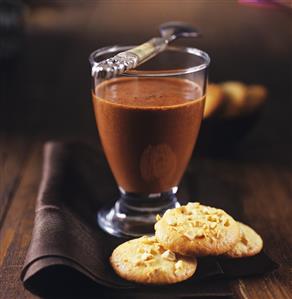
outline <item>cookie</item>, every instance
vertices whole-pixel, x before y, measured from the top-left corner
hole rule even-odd
[[[217,84],[209,84],[207,88],[205,104],[204,111],[204,118],[208,118],[212,116],[217,112],[218,112],[220,106],[221,106],[223,99],[223,92],[221,87]]]
[[[222,254],[232,249],[239,239],[240,234],[238,224],[232,217],[222,210],[202,205],[196,202],[194,203],[189,203],[185,206],[168,210],[167,210],[163,216],[155,225],[155,234],[158,241],[166,248],[182,255],[195,256],[218,255]]]
[[[240,231],[240,239],[232,249],[226,253],[225,252],[225,256],[229,257],[234,258],[246,257],[255,255],[261,251],[263,247],[263,241],[261,237],[250,227],[242,223],[238,222],[239,227]]]
[[[156,285],[171,284],[186,280],[194,274],[197,266],[197,260],[193,257],[184,257],[164,248],[156,239],[156,237],[143,236],[143,237],[128,241],[118,246],[113,252],[110,258],[110,263],[117,274],[121,277],[127,280],[143,284],[152,284]]]
[[[224,95],[224,109],[223,116],[228,117],[235,117],[241,114],[246,104],[247,93],[247,89],[246,85],[240,82],[233,81],[229,81],[227,82],[221,84],[221,85]]]
[[[244,108],[244,112],[247,113],[251,113],[255,111],[261,107],[265,102],[267,98],[268,93],[266,88],[264,86],[260,85],[249,85],[247,89],[247,96],[246,103]]]

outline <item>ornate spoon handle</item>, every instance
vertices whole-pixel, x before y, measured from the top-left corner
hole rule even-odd
[[[169,43],[180,37],[196,37],[200,36],[197,30],[191,26],[185,23],[179,22],[168,22],[160,26],[161,37],[155,37],[144,43],[136,47],[126,51],[118,54],[110,58],[94,64],[92,68],[92,76],[96,78],[105,79],[109,79],[116,76],[121,74],[127,71],[135,68],[142,63],[143,63],[156,55],[160,52],[164,50]]]
[[[153,38],[148,41],[136,47],[124,52],[122,52],[112,57],[94,65],[92,69],[92,76],[103,79],[109,79],[116,76],[121,74],[131,69],[135,68],[140,64],[148,60],[160,52],[164,50],[168,43],[167,39],[161,38]]]

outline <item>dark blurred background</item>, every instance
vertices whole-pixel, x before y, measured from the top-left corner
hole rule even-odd
[[[41,1],[0,0],[0,134],[2,147],[10,138],[19,138],[27,142],[37,139],[45,140],[54,138],[63,139],[86,139],[97,140],[97,133],[91,105],[91,82],[88,56],[94,50],[103,46],[117,44],[138,44],[158,34],[159,24],[172,20],[179,20],[191,23],[200,29],[203,35],[200,39],[177,42],[200,48],[209,53],[212,60],[209,76],[211,82],[220,82],[228,80],[236,80],[249,84],[253,83],[265,85],[269,92],[269,97],[255,124],[243,139],[239,141],[231,155],[240,156],[241,159],[253,159],[283,163],[291,162],[292,118],[291,92],[292,66],[292,14],[291,2],[287,1],[183,1],[167,0],[129,1]]]

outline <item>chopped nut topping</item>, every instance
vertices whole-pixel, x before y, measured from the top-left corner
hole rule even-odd
[[[218,208],[216,213],[219,217],[220,216],[224,215],[224,211],[220,209],[219,210]]]
[[[241,240],[240,241],[246,246],[248,246],[248,241],[245,236],[244,234],[241,236]]]
[[[148,277],[152,277],[158,275],[161,271],[161,269],[157,268],[153,268],[152,271],[147,274]]]
[[[186,232],[182,235],[184,235],[186,237],[190,240],[194,240],[196,238],[197,234],[195,230],[191,230]]]
[[[230,222],[228,218],[226,220],[225,218],[224,225],[225,226],[229,226],[230,224]]]
[[[217,215],[217,209],[213,208],[209,208],[209,214],[212,214]]]
[[[141,260],[146,261],[152,259],[153,259],[153,255],[149,253],[145,253],[147,252],[143,253],[141,256]]]
[[[150,245],[156,242],[156,237],[155,236],[151,237],[149,237],[145,236],[145,237],[146,238],[142,237],[143,239],[143,243],[146,244]]]
[[[159,244],[161,243],[156,243],[158,244],[155,244],[157,249],[160,250],[160,249],[164,249],[163,245]]]
[[[204,223],[202,227],[204,228],[202,229],[208,229],[208,227],[209,227],[207,223]]]
[[[142,261],[140,260],[138,260],[133,264],[136,266],[141,266],[146,264]]]
[[[183,264],[182,260],[180,260],[176,262],[175,267],[175,272],[174,270],[175,275],[179,275],[178,276],[182,274],[185,270],[183,266]]]
[[[156,216],[156,221],[158,221],[162,218],[161,217],[158,213]]]
[[[199,207],[200,205],[200,203],[198,202],[189,202],[187,205],[188,208],[195,209]]]
[[[210,228],[213,229],[217,226],[217,224],[213,222],[213,223],[210,224]]]
[[[183,214],[187,212],[187,210],[185,206],[182,206],[177,209]]]
[[[199,237],[203,237],[204,236],[204,232],[203,229],[199,228],[197,229],[191,230],[184,233],[184,236],[188,238],[189,240],[193,240],[198,237],[199,239]]]
[[[138,253],[142,253],[141,254],[145,252],[146,251],[142,248],[139,248],[138,251]]]
[[[182,269],[178,269],[174,271],[175,275],[178,276],[183,275],[181,274],[185,271]]]
[[[211,210],[207,207],[203,207],[202,210],[203,213],[205,214],[209,214],[209,210]]]
[[[197,220],[196,220],[191,223],[193,227],[199,227],[203,226],[203,223],[201,221]]]
[[[175,253],[169,250],[167,250],[161,255],[162,257],[163,258],[170,261],[174,261],[176,260],[176,256]]]
[[[167,223],[167,224],[171,225],[175,225],[173,226],[177,225],[177,220],[173,217],[169,218],[168,217],[166,221]]]
[[[219,220],[218,216],[214,215],[209,215],[207,219],[209,220],[207,221],[216,222]]]
[[[203,237],[204,236],[204,232],[203,229],[199,229],[198,228],[196,237]]]
[[[175,269],[182,269],[183,268],[183,264],[182,260],[178,260],[175,264]]]

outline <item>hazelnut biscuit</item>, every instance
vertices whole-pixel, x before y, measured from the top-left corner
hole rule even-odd
[[[193,257],[184,257],[164,248],[156,239],[156,237],[143,236],[143,237],[128,241],[118,246],[113,252],[110,258],[110,263],[117,274],[121,277],[127,280],[143,284],[152,284],[156,285],[171,284],[186,280],[194,274],[197,266],[197,260]]]
[[[263,246],[263,241],[261,237],[250,227],[242,223],[238,222],[239,227],[240,231],[240,239],[235,245],[232,249],[225,253],[225,256],[233,258],[236,258],[252,256],[257,254],[262,250]]]
[[[247,93],[247,89],[246,85],[240,82],[232,81],[227,81],[229,82],[222,83],[221,86],[222,89],[224,94],[224,109],[223,116],[228,118],[229,117],[236,117],[242,114],[242,110],[243,111],[246,104]]]
[[[209,84],[207,88],[205,104],[204,111],[204,118],[208,118],[212,116],[217,112],[218,112],[219,108],[221,105],[223,101],[223,91],[219,84]]]
[[[155,224],[155,234],[157,239],[165,248],[182,255],[195,256],[220,255],[230,250],[237,242],[240,236],[239,229],[237,222],[229,215],[225,211],[211,207],[202,205],[197,202],[193,203],[188,203],[187,205],[172,209],[166,211],[162,218]]]
[[[247,96],[246,103],[244,108],[244,112],[248,114],[249,113],[251,113],[259,109],[264,104],[266,100],[268,95],[268,91],[267,90],[264,86],[260,85],[249,85],[247,91]]]

